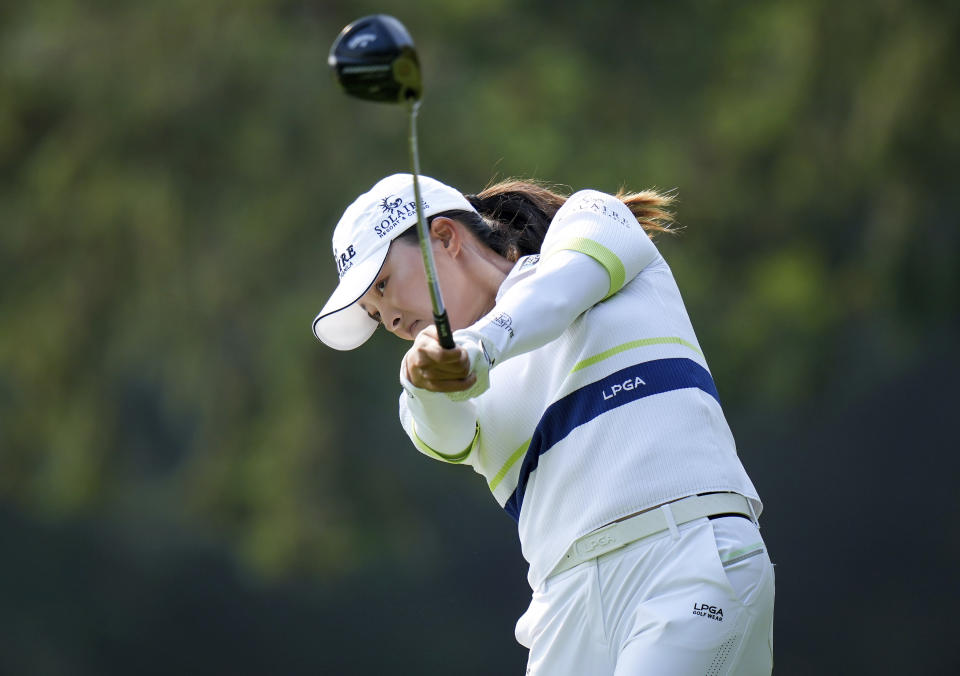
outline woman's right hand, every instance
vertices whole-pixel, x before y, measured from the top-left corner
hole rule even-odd
[[[429,325],[416,336],[413,344],[404,357],[404,365],[407,379],[416,387],[436,392],[457,392],[469,389],[476,381],[476,374],[471,371],[470,360],[467,350],[459,346],[452,349],[445,349],[440,345],[435,325]]]

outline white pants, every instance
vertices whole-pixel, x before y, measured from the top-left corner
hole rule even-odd
[[[772,671],[772,633],[775,573],[756,525],[740,517],[724,517],[711,520],[702,518],[680,526],[677,533],[666,532],[637,541],[621,549],[551,577],[534,591],[530,606],[517,623],[516,639],[530,650],[527,673],[545,676],[587,676],[648,674],[654,676],[767,675]]]

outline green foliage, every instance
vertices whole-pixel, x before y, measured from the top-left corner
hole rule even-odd
[[[348,100],[338,92],[323,63],[340,26],[365,13],[391,11],[403,19],[419,44],[427,88],[420,129],[424,171],[473,192],[495,175],[530,175],[575,187],[679,188],[682,237],[660,243],[675,271],[728,408],[785,411],[813,395],[844,335],[868,335],[865,351],[885,351],[887,369],[908,368],[925,329],[956,319],[958,292],[955,169],[960,99],[955,82],[957,7],[891,2],[591,3],[391,2],[375,5],[276,0],[82,3],[63,1],[6,5],[0,14],[0,497],[48,514],[115,513],[134,522],[147,514],[223,534],[253,567],[270,574],[339,572],[373,560],[415,562],[430,541],[430,519],[413,495],[470,477],[424,467],[396,424],[396,367],[403,346],[381,335],[359,353],[337,354],[315,343],[308,326],[337,279],[329,255],[329,235],[343,207],[382,175],[406,168],[405,119],[400,109]]]

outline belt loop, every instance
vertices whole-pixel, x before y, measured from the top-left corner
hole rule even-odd
[[[680,539],[680,535],[670,504],[668,503],[660,506],[660,511],[662,512],[673,539],[678,540]]]
[[[755,526],[759,529],[760,527],[759,523],[752,501],[748,498],[744,497],[747,503],[748,508],[751,515],[752,520]]]

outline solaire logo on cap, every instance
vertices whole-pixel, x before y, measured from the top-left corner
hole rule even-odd
[[[412,200],[405,203],[401,197],[392,194],[383,198],[379,205],[384,217],[379,223],[375,225],[374,230],[378,237],[383,238],[404,222],[410,216],[416,217],[416,203]],[[428,203],[424,200],[421,205],[424,210],[430,209]]]
[[[387,197],[386,197],[381,200],[380,206],[383,213],[388,213],[392,215],[395,210],[400,207],[403,201],[402,198],[392,195]]]
[[[334,247],[334,256],[338,271],[338,275],[341,279],[346,272],[353,264],[352,260],[356,255],[355,245],[351,244],[342,252],[338,252]]]

